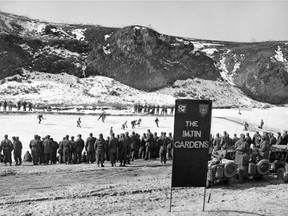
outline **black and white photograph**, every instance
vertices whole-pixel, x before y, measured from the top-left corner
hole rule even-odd
[[[245,215],[254,216],[288,216],[288,4],[288,0],[277,1],[195,0],[132,0],[84,1],[64,0],[32,1],[20,0],[16,1],[0,0],[0,216],[125,215],[186,216],[190,215],[201,216]]]

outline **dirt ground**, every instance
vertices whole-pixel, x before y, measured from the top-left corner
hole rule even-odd
[[[172,199],[172,213],[169,212],[171,184],[171,161],[166,165],[162,165],[158,160],[148,161],[138,160],[125,167],[111,167],[109,163],[105,161],[105,167],[101,168],[94,164],[32,166],[31,163],[26,163],[22,166],[5,166],[1,163],[0,172],[0,215],[225,215],[287,215],[288,207],[287,196],[288,185],[281,182],[272,175],[262,180],[246,179],[242,185],[232,181],[227,184],[220,183],[207,190],[207,197],[204,212],[202,212],[204,188],[174,188]],[[207,201],[210,193],[209,204]]]

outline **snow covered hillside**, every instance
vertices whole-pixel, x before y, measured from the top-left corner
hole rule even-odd
[[[197,78],[193,79],[188,79],[184,81],[176,81],[172,86],[151,92],[146,92],[132,88],[113,79],[102,76],[95,76],[87,78],[79,78],[65,73],[57,74],[53,74],[38,72],[32,72],[24,71],[22,75],[16,75],[2,79],[0,89],[1,93],[0,97],[0,101],[6,100],[15,103],[20,100],[30,101],[37,104],[78,105],[88,104],[95,105],[100,103],[113,105],[117,104],[130,105],[137,103],[143,104],[160,105],[166,105],[171,106],[175,104],[175,98],[206,99],[213,100],[214,107],[263,107],[265,104],[254,101],[244,96],[240,90],[226,83],[219,81],[214,82],[209,80],[205,80]]]
[[[134,103],[140,100],[149,103],[169,103],[176,98],[207,98],[222,106],[238,106],[257,103],[247,99],[249,97],[255,100],[267,103],[278,104],[288,103],[288,43],[284,41],[272,41],[256,43],[242,43],[184,38],[162,34],[152,29],[142,26],[134,25],[121,28],[114,28],[91,25],[52,23],[36,20],[21,16],[0,12],[0,79],[8,78],[26,71],[26,75],[31,73],[31,83],[27,86],[24,81],[19,84],[12,83],[5,85],[16,85],[15,88],[2,86],[3,93],[17,97],[32,99],[31,92],[41,101],[54,101],[62,104],[86,101],[93,102],[115,100],[127,103]],[[40,77],[33,81],[36,71],[45,73],[51,77],[63,74],[72,75],[77,82],[72,84],[80,88],[64,87],[62,83],[57,84],[57,78],[42,85],[38,87]],[[123,89],[130,89],[125,92],[113,88],[97,91],[92,89],[99,88],[100,76],[106,80],[107,85],[117,81],[123,84]],[[67,90],[74,97],[61,99],[56,90],[61,85],[63,89],[62,95]],[[91,89],[81,82],[90,83]],[[149,95],[149,100],[140,95]]]

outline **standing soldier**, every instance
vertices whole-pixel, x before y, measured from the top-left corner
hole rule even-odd
[[[147,137],[145,132],[144,134],[143,132],[143,136],[141,138],[140,143],[139,154],[139,158],[143,158],[144,160],[145,156],[145,147],[146,149],[145,145],[146,141],[145,141]]]
[[[251,146],[252,142],[252,138],[251,138],[249,133],[246,133],[246,135],[245,139],[249,146]]]
[[[17,110],[20,111],[21,105],[21,101],[18,101],[17,104]]]
[[[21,158],[22,150],[22,144],[20,140],[19,142],[19,137],[14,137],[13,141],[14,155],[14,159],[16,163],[15,166],[23,164],[22,163],[22,156]]]
[[[25,101],[22,103],[23,107],[23,111],[26,111],[27,102]]]
[[[167,156],[166,158],[167,152],[167,146],[170,141],[171,140],[166,137],[166,133],[164,131],[163,133],[162,131],[161,136],[158,140],[158,142],[157,140],[159,147],[160,145],[160,149],[159,151],[161,163],[164,164],[162,163],[166,164]]]
[[[6,111],[8,105],[6,99],[3,104],[3,111]]]
[[[224,130],[223,135],[221,139],[220,146],[221,146],[221,150],[226,150],[229,145],[230,141],[229,134],[225,131]]]
[[[59,156],[59,162],[61,165],[64,161],[63,156],[63,142],[65,141],[66,137],[63,137],[63,140],[59,142],[58,154]]]
[[[46,165],[49,164],[49,160],[50,161],[52,165],[52,151],[53,153],[52,146],[52,142],[50,138],[50,135],[47,135],[45,138],[44,142],[43,140],[44,154],[45,162],[44,162]]]
[[[34,135],[34,139],[30,141],[30,145],[29,146],[31,150],[33,163],[34,165],[38,165],[39,160],[40,144],[41,141],[38,138],[37,140],[38,136],[39,135]]]
[[[103,134],[100,133],[99,136],[99,138],[95,141],[94,148],[96,152],[96,153],[97,162],[98,168],[100,163],[101,163],[101,167],[104,167],[104,162],[106,142],[103,138]]]
[[[259,148],[260,147],[261,137],[261,136],[257,130],[253,137],[252,141],[255,146],[255,147]]]
[[[168,155],[168,159],[171,160],[172,158],[172,153],[174,142],[174,140],[171,132],[169,132],[169,136],[168,139],[169,137],[169,142],[167,146]]]
[[[145,154],[145,160],[146,160],[150,159],[151,155],[151,147],[153,144],[153,135],[150,131],[150,129],[148,129],[147,132],[147,137],[145,141],[146,142],[145,145],[146,149],[145,152],[146,156]]]
[[[95,151],[94,147],[95,139],[93,136],[93,133],[90,133],[89,136],[86,141],[85,148],[85,149],[87,153],[87,162],[90,163],[88,162],[93,163],[95,160]]]
[[[261,157],[261,159],[268,159],[269,155],[269,148],[270,150],[269,143],[269,138],[266,132],[264,132],[262,137],[261,138],[260,146],[259,150],[259,154]]]
[[[8,135],[4,135],[4,141],[3,139],[0,145],[0,154],[3,149],[4,161],[5,167],[8,161],[11,167],[12,163],[11,153],[13,150],[13,145],[11,141],[11,140],[8,139]]]
[[[238,158],[239,155],[247,154],[249,151],[249,147],[250,149],[249,145],[245,139],[245,135],[244,134],[240,134],[240,139],[236,142],[235,147],[236,152],[235,153],[235,159]]]
[[[131,160],[134,161],[136,153],[137,145],[137,137],[134,131],[133,130],[131,137],[131,146],[130,144],[131,148]]]
[[[32,111],[32,103],[30,101],[28,105],[29,111]]]
[[[127,148],[126,155],[126,163],[129,164],[130,164],[131,154],[131,137],[129,136],[129,132],[126,132],[124,138],[124,146],[128,147]]]
[[[73,147],[74,151],[74,155],[75,163],[80,163],[82,162],[81,159],[82,152],[84,148],[84,141],[81,137],[83,136],[80,134],[76,137],[78,137],[76,141],[75,142],[75,147]]]
[[[71,141],[69,139],[69,135],[66,135],[65,140],[63,142],[63,160],[64,158],[63,162],[67,164],[70,164],[71,162],[71,152],[72,148]]]
[[[57,149],[59,148],[59,144],[55,141],[54,142],[53,138],[50,138],[51,142],[52,151],[51,156],[51,162],[54,164],[56,164],[57,158]]]
[[[128,148],[128,147],[124,141],[125,138],[123,137],[125,136],[123,132],[120,136],[119,143],[119,155],[120,165],[121,167],[126,165],[127,154]]]
[[[220,134],[218,133],[216,133],[216,136],[214,140],[213,141],[213,148],[214,152],[217,151],[221,149],[221,141]]]

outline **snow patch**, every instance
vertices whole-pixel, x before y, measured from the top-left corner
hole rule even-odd
[[[33,22],[19,22],[19,23],[24,29],[24,33],[38,33],[38,34],[42,33],[46,26],[46,24],[45,23],[35,22],[31,21]]]
[[[274,58],[279,62],[287,62],[287,61],[284,57],[280,46],[278,46],[277,50],[275,50],[276,55],[275,53]]]
[[[200,51],[204,52],[207,56],[212,57],[213,57],[214,52],[218,52],[219,51],[215,48],[207,48]]]
[[[103,50],[106,55],[112,54],[111,53],[109,46],[111,45],[107,44],[106,46],[103,46],[102,50]]]
[[[240,62],[236,62],[233,69],[232,73],[234,74],[236,71],[237,70],[240,68],[240,64],[242,64]]]
[[[228,71],[225,63],[226,57],[224,56],[225,54],[223,54],[220,59],[218,65],[217,65],[220,70],[221,70],[220,74],[222,78],[230,84],[230,85],[235,86],[234,82],[233,81],[233,72],[229,74],[229,71]],[[231,50],[227,50],[226,54],[228,54],[228,53],[232,51]],[[235,69],[235,66],[234,67]],[[237,69],[237,66],[236,67]],[[235,70],[236,72],[236,69]]]
[[[70,32],[75,36],[77,40],[85,40],[85,38],[84,34],[86,30],[86,28],[84,29],[75,29]]]
[[[72,52],[66,49],[53,47],[49,46],[45,46],[45,47],[37,51],[34,55],[34,57],[36,57],[44,52],[47,52],[49,54],[56,54],[64,58],[73,57],[78,57],[82,56],[80,54],[76,52]]]
[[[106,34],[104,37],[105,41],[109,38],[111,37],[112,33],[110,34]]]

